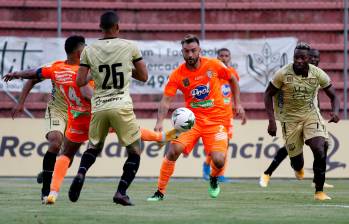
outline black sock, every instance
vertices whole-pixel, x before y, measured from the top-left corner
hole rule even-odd
[[[49,194],[50,190],[50,186],[52,178],[54,168],[56,160],[57,154],[58,153],[54,153],[47,151],[44,156],[43,163],[43,176],[42,191],[41,189],[42,193],[43,196],[47,196]]]
[[[314,155],[313,169],[314,173],[314,178],[313,180],[315,184],[315,187],[316,191],[323,191],[323,186],[325,181],[326,165],[326,154],[327,150],[326,147],[324,151],[319,151],[315,154]]]
[[[90,167],[93,165],[97,157],[101,150],[95,149],[87,149],[83,154],[81,158],[80,164],[79,168],[78,173],[79,174],[85,175]]]
[[[117,190],[119,192],[123,195],[127,194],[126,193],[126,191],[134,179],[140,164],[140,157],[138,154],[132,153],[133,154],[130,153],[123,167],[123,171],[124,171],[120,179],[119,184]]]
[[[274,158],[272,162],[265,172],[263,173],[271,176],[272,174],[280,164],[287,156],[288,154],[285,146],[281,148],[277,151],[277,153]]]

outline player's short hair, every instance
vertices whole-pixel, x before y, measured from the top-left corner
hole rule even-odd
[[[301,42],[297,43],[297,44],[295,48],[295,50],[305,50],[309,51],[311,49],[310,45],[304,42]]]
[[[218,48],[217,54],[219,54],[223,51],[225,51],[229,52],[229,55],[231,53],[229,49],[227,48],[220,48],[219,50]]]
[[[181,45],[184,45],[185,43],[187,44],[191,44],[189,43],[196,42],[199,46],[200,44],[198,37],[192,34],[187,34],[181,41]]]
[[[114,25],[119,23],[119,18],[116,12],[114,11],[107,11],[102,14],[100,18],[100,28],[104,30],[107,30],[113,27]]]
[[[85,44],[85,38],[82,36],[77,35],[73,35],[68,37],[65,42],[65,50],[66,54],[69,54],[76,50],[81,44]]]

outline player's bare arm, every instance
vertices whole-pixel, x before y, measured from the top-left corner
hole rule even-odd
[[[94,90],[90,85],[87,85],[80,87],[80,91],[82,95],[86,100],[91,101],[91,99],[93,95]]]
[[[163,96],[160,102],[158,110],[157,119],[156,125],[154,129],[156,131],[162,131],[163,129],[163,121],[166,117],[167,116],[170,105],[174,97],[170,96],[163,95]]]
[[[28,80],[23,87],[23,88],[19,97],[19,99],[17,103],[13,108],[11,112],[11,116],[13,120],[15,116],[18,112],[22,112],[24,108],[24,104],[27,97],[29,93],[34,86],[36,84],[40,82],[42,80],[36,79],[31,79],[33,80]]]
[[[236,112],[235,110],[236,115],[240,116],[242,118],[246,117],[245,116],[245,112],[240,102],[240,90],[238,82],[236,78],[232,75],[229,81],[230,87],[233,94],[233,101],[235,108]]]
[[[330,123],[332,122],[336,123],[340,120],[339,117],[339,113],[340,103],[339,99],[336,94],[335,91],[334,87],[331,85],[328,87],[323,89],[328,97],[330,98],[331,102],[332,111],[330,114],[331,117],[330,118],[328,122]]]
[[[276,136],[277,129],[274,114],[273,101],[273,97],[279,90],[271,83],[270,82],[265,92],[264,100],[265,106],[267,113],[269,121],[268,130],[269,135],[274,136]]]
[[[142,82],[146,82],[148,79],[148,73],[144,60],[138,60],[140,61],[133,62],[133,64],[135,68],[136,69],[132,70],[132,78],[136,79],[137,80]]]
[[[35,69],[29,69],[31,70],[18,71],[9,73],[4,76],[3,79],[6,82],[10,81],[14,79],[36,79],[37,77],[37,70]]]
[[[77,86],[81,87],[87,85],[88,81],[89,81],[88,76],[89,72],[89,68],[85,66],[79,66],[79,68],[76,81]]]

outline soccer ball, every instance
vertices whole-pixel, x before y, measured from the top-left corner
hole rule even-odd
[[[177,108],[172,114],[171,120],[172,122],[173,127],[178,131],[180,132],[184,132],[189,130],[194,126],[195,120],[195,116],[193,112],[187,108],[183,107],[179,108]]]

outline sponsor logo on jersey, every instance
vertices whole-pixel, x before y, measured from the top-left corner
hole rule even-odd
[[[229,84],[225,84],[221,86],[222,95],[225,97],[229,96],[231,92],[230,85]]]
[[[204,85],[200,85],[198,86],[194,89],[191,92],[192,97],[198,100],[203,100],[207,98],[210,92],[210,90],[209,86]]]

